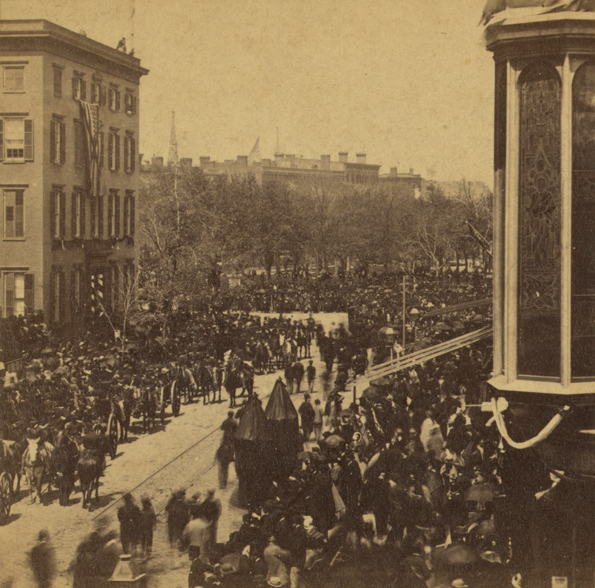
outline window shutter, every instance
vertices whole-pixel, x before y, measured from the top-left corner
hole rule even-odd
[[[107,213],[108,223],[108,227],[107,232],[109,238],[113,235],[113,220],[112,216],[113,214],[114,200],[115,198],[113,194],[108,195],[108,209]]]
[[[100,85],[99,88],[99,102],[100,106],[105,106],[107,101],[107,93],[106,88]]]
[[[4,153],[3,134],[3,120],[0,120],[0,161],[4,160]]]
[[[114,235],[119,238],[120,232],[120,198],[119,194],[114,196],[115,216],[115,220]]]
[[[130,141],[130,137],[126,135],[124,138],[124,168],[126,172],[130,171],[129,152]]]
[[[98,157],[98,164],[99,168],[103,168],[104,160],[104,135],[103,131],[98,134],[98,152],[99,150]]]
[[[135,233],[135,196],[131,194],[130,199],[130,236],[133,237]]]
[[[61,271],[62,272],[58,272],[59,288],[59,320],[62,321],[66,318],[66,302],[65,279],[65,272]]]
[[[108,169],[113,171],[114,167],[114,136],[112,133],[108,133]]]
[[[98,235],[99,237],[103,237],[103,226],[104,228],[103,221],[103,196],[99,196],[97,200],[98,200],[97,220],[98,224]]]
[[[132,98],[132,108],[133,114],[135,114],[137,109],[137,97],[133,95],[131,98]]]
[[[115,91],[115,110],[118,111],[120,110],[120,93],[119,91]]]
[[[75,238],[77,235],[77,200],[78,196],[74,191],[71,195],[71,238]]]
[[[82,101],[86,101],[86,81],[82,79],[81,78],[80,85],[81,83],[81,88],[80,97]]]
[[[65,163],[65,152],[66,148],[65,131],[66,126],[64,122],[59,122],[60,142],[60,163]]]
[[[69,297],[70,305],[70,316],[73,317],[77,312],[76,286],[76,270],[70,270],[70,293]]]
[[[133,174],[135,172],[136,152],[136,146],[135,148],[136,141],[134,137],[130,137],[130,170]]]
[[[15,230],[15,237],[24,237],[24,190],[18,190],[15,194],[15,218],[14,216],[15,224],[14,223]]]
[[[66,200],[64,192],[59,192],[59,197],[60,203],[59,201],[60,211],[60,238],[63,239],[65,238],[66,230],[65,232],[66,220]]]
[[[56,274],[53,270],[50,274],[50,310],[49,323],[56,323],[56,312],[55,314],[56,306],[56,300],[57,296],[56,289]]]
[[[94,237],[96,233],[96,212],[97,198],[93,197],[91,198],[90,217],[90,225],[91,237]]]
[[[15,280],[14,273],[5,274],[5,311],[6,317],[12,316],[14,313],[14,300]]]
[[[51,239],[54,239],[56,235],[56,192],[50,192],[50,227]]]
[[[55,120],[50,120],[50,159],[51,163],[56,163],[56,124],[57,124]]]
[[[117,134],[114,135],[115,151],[115,169],[116,171],[120,169],[120,136]]]
[[[72,79],[72,94],[73,98],[77,98],[77,79],[78,78],[74,77]]]
[[[29,119],[24,119],[24,159],[29,161],[33,161],[33,157],[34,153],[33,148],[33,120]]]
[[[32,314],[34,311],[34,274],[25,274],[24,279],[24,293],[25,311],[26,315]]]
[[[126,195],[124,198],[123,222],[123,236],[130,236],[129,225],[129,216],[130,196]]]
[[[84,193],[79,193],[78,198],[79,196],[80,202],[80,236],[83,237],[85,236],[86,212],[86,199]]]

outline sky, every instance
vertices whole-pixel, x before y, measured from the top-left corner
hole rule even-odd
[[[280,151],[308,157],[330,154],[335,161],[339,151],[347,151],[351,162],[359,151],[367,154],[367,163],[382,164],[381,173],[388,173],[390,166],[406,172],[411,168],[431,180],[478,180],[492,186],[494,64],[490,53],[485,50],[479,25],[484,0],[220,0],[0,0],[0,19],[43,18],[116,48],[118,40],[125,35],[129,50],[133,28],[135,55],[151,73],[140,81],[140,152],[149,157],[168,154],[172,109],[175,113],[179,157],[209,156],[218,161],[248,154],[259,136],[261,157],[274,157],[278,131]]]

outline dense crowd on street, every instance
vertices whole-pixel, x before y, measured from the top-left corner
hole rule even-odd
[[[37,316],[22,319],[23,327],[36,335],[17,374],[7,374],[3,437],[29,444],[32,439],[66,450],[74,440],[82,450],[97,450],[105,430],[106,418],[120,407],[124,422],[152,395],[159,418],[159,390],[173,380],[192,386],[200,403],[229,401],[230,410],[239,405],[236,390],[241,389],[243,406],[223,422],[223,438],[218,453],[221,489],[227,484],[227,468],[235,461],[242,501],[247,510],[242,527],[227,540],[216,536],[221,507],[212,490],[206,498],[187,498],[183,489],[175,492],[166,508],[171,545],[189,551],[189,586],[229,585],[312,586],[334,585],[345,569],[352,569],[340,582],[353,587],[364,582],[372,585],[423,586],[428,581],[446,586],[508,586],[519,565],[496,518],[501,497],[507,492],[500,467],[506,456],[496,431],[478,407],[486,397],[485,383],[491,369],[489,345],[481,342],[374,381],[357,400],[347,390],[350,381],[396,348],[394,339],[379,333],[379,328],[393,325],[400,334],[403,277],[387,275],[356,281],[327,279],[275,290],[285,306],[276,310],[312,312],[323,299],[325,311],[347,311],[350,321],[327,332],[315,322],[257,316],[261,288],[251,285],[251,294],[229,291],[206,309],[178,314],[168,339],[155,332],[128,346],[80,342],[51,347],[51,339]],[[406,281],[406,309],[417,308],[421,316],[417,323],[405,316],[408,353],[489,324],[491,318],[474,307],[424,322],[424,313],[445,306],[487,297],[490,291],[489,280],[478,276],[439,278],[421,275]],[[295,444],[280,444],[264,436],[257,446],[243,446],[238,432],[253,427],[264,414],[260,399],[251,391],[254,374],[284,368],[281,396],[307,391],[295,415]],[[142,497],[142,510],[129,495],[119,513],[122,550],[150,556],[155,515],[149,497]],[[75,585],[85,586],[83,571],[106,549],[114,551],[114,534],[100,527],[80,545],[74,567]],[[262,460],[246,466],[246,447]],[[318,348],[324,368],[313,366],[314,345]],[[238,300],[250,301],[247,309],[238,309]],[[355,560],[365,562],[355,571],[351,565]],[[10,458],[4,449],[3,464]]]

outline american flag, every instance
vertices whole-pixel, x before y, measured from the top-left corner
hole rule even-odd
[[[99,106],[79,100],[86,138],[88,159],[87,170],[88,191],[91,197],[95,197],[99,195],[100,189],[99,152]]]
[[[255,143],[253,148],[249,154],[248,157],[248,164],[249,166],[255,164],[256,162],[260,162],[261,158],[260,150],[259,145],[259,137],[258,137]]]

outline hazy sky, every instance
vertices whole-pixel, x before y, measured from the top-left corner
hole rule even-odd
[[[141,126],[140,151],[148,157],[161,154],[167,157],[172,112],[175,108],[180,157],[210,156],[218,161],[248,154],[259,135],[262,157],[273,157],[278,127],[281,151],[309,157],[329,153],[335,161],[338,151],[348,151],[352,161],[356,152],[367,152],[369,163],[382,164],[381,174],[394,166],[443,180],[478,179],[492,185],[493,60],[482,44],[482,29],[477,26],[484,4],[483,0],[226,0],[135,0],[134,49],[142,64],[152,71],[141,82]],[[130,41],[132,0],[0,0],[1,19],[44,18],[114,47],[123,35]]]

